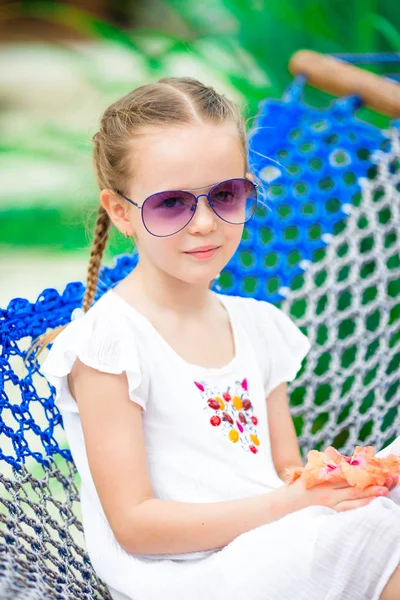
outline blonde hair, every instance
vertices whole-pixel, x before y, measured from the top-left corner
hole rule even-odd
[[[224,96],[217,93],[214,89],[203,84],[195,79],[183,78],[163,78],[153,84],[144,85],[130,92],[110,105],[105,111],[101,119],[99,131],[93,136],[94,150],[93,160],[97,181],[100,189],[120,190],[127,194],[127,182],[133,178],[131,163],[131,150],[132,140],[136,134],[154,126],[166,126],[207,122],[217,124],[231,123],[236,127],[243,150],[245,162],[247,168],[246,134],[244,120],[237,105]],[[85,313],[92,304],[96,291],[100,266],[107,241],[111,222],[108,214],[101,205],[98,210],[87,275],[87,285],[83,301],[82,309]],[[48,346],[67,325],[63,325],[39,337],[29,351],[28,355],[40,346],[35,358]]]

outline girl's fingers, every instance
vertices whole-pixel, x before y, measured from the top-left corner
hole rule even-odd
[[[399,481],[399,476],[397,475],[390,475],[385,482],[385,486],[387,487],[389,491],[391,490],[398,485]]]
[[[361,498],[375,496],[386,496],[388,493],[388,488],[385,486],[369,486],[363,490],[359,490],[359,493],[358,498]]]
[[[393,476],[388,476],[386,480],[384,485],[390,490],[391,489],[392,489],[394,482]]]
[[[361,499],[382,496],[387,496],[389,491],[387,487],[383,486],[370,486],[362,490],[360,490],[354,487],[350,487],[342,492],[342,498],[341,502],[346,501],[356,501]]]
[[[335,511],[340,512],[351,510],[356,508],[360,508],[367,505],[375,499],[375,497],[368,497],[366,498],[362,498],[358,500],[353,500],[343,501],[337,504],[334,508]]]

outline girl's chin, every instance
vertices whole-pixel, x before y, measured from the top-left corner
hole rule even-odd
[[[183,281],[188,284],[200,286],[204,286],[208,287],[215,278],[219,276],[220,270],[218,270],[214,269],[205,269],[200,272],[195,273],[197,269],[187,269],[179,274],[176,276]]]
[[[210,286],[212,281],[219,275],[217,274],[213,274],[215,275],[210,275],[206,277],[191,278],[187,277],[181,280],[190,285],[209,287]]]

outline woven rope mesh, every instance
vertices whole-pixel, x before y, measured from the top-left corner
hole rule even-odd
[[[381,447],[400,433],[400,420],[396,417],[399,400],[400,320],[400,259],[399,246],[400,158],[399,121],[388,131],[381,131],[358,120],[353,112],[360,104],[357,98],[338,99],[325,111],[301,103],[302,78],[296,79],[281,101],[266,101],[250,135],[249,157],[252,170],[259,176],[263,202],[256,216],[245,230],[239,252],[220,275],[213,288],[228,294],[247,295],[277,303],[308,334],[313,346],[296,380],[289,386],[292,412],[303,452],[332,444],[347,453],[357,444]],[[81,305],[84,289],[82,282],[70,283],[62,294],[51,288],[44,290],[35,304],[17,297],[0,314],[0,353],[1,458],[0,495],[0,598],[6,600],[32,599],[109,598],[107,590],[94,573],[86,553],[80,518],[79,478],[66,443],[62,422],[52,390],[32,360],[25,367],[23,359],[32,339],[51,327],[70,322],[72,310]],[[97,299],[135,267],[137,255],[120,256],[113,267],[102,267]]]
[[[281,306],[283,310],[296,317],[297,323],[307,330],[312,346],[302,373],[291,396],[295,424],[304,450],[319,449],[329,443],[351,454],[356,444],[371,445],[380,448],[400,434],[400,423],[398,417],[399,394],[400,330],[400,263],[398,235],[400,219],[400,142],[399,129],[388,133],[391,143],[391,152],[377,151],[370,159],[377,164],[371,180],[365,178],[360,181],[361,193],[353,204],[346,207],[347,218],[337,235],[331,237],[325,250],[321,253],[318,261],[311,263],[302,275],[296,277]]]
[[[79,493],[75,482],[77,478],[75,466],[71,461],[52,461],[46,469],[36,468],[32,472],[25,467],[15,472],[9,465],[0,474],[1,520],[6,526],[2,528],[1,542],[0,599],[34,599],[45,598],[64,599],[109,598],[108,590],[94,575],[90,562],[86,554],[82,525],[80,519]]]

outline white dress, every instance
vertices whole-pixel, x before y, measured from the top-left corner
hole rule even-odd
[[[130,555],[118,544],[104,514],[89,468],[78,407],[69,391],[67,377],[76,358],[96,369],[112,373],[127,372],[130,399],[143,407],[143,421],[150,476],[156,498],[185,502],[216,502],[262,494],[282,486],[272,462],[267,418],[266,397],[280,383],[294,379],[310,346],[308,340],[284,313],[269,303],[241,297],[217,296],[228,311],[235,342],[235,358],[223,368],[209,369],[186,363],[143,316],[111,289],[84,315],[70,323],[55,341],[41,369],[56,390],[56,402],[62,414],[68,442],[82,482],[80,491],[83,523],[88,553],[98,575],[108,586],[114,600],[205,600],[377,600],[392,573],[400,562],[400,500],[399,487],[391,492],[391,499],[380,498],[363,508],[340,513],[324,507],[309,507],[239,536],[226,547],[205,552],[146,556]],[[400,439],[394,444],[400,453]]]

